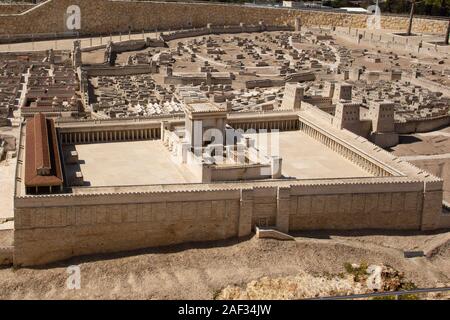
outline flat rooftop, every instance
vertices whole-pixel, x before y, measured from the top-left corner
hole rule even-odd
[[[353,178],[372,177],[372,175],[345,158],[331,150],[321,143],[299,131],[288,131],[290,132],[269,133],[269,141],[276,138],[277,134],[279,137],[279,152],[282,159],[282,173],[285,178],[307,179],[338,178]],[[261,151],[267,148],[261,147]],[[246,136],[256,136],[252,134]]]
[[[221,113],[225,112],[225,109],[217,105],[210,102],[203,102],[201,103],[190,103],[186,105],[186,109],[191,112],[193,113],[216,112],[221,112]]]
[[[149,141],[117,142],[109,143],[87,144],[74,145],[79,157],[79,165],[65,165],[66,176],[73,176],[75,172],[81,170],[85,182],[85,186],[91,186],[95,187],[104,186],[121,186],[165,184],[193,183],[197,182],[186,168],[173,162],[169,152],[163,145],[160,140],[153,140]]]

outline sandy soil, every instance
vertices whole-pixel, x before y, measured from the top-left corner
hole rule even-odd
[[[192,245],[184,245],[140,251],[125,255],[115,254],[71,259],[63,263],[31,269],[21,269],[5,268],[0,270],[0,299],[26,299],[33,298],[54,299],[58,298],[69,299],[81,298],[96,299],[212,299],[225,287],[236,285],[241,286],[264,277],[281,277],[305,275],[303,282],[314,276],[343,274],[345,263],[362,263],[389,265],[405,274],[406,278],[420,287],[429,287],[450,285],[449,252],[450,232],[438,234],[418,234],[404,233],[392,235],[360,234],[297,234],[296,241],[259,240],[253,237],[240,242],[234,240]],[[79,265],[81,272],[81,290],[67,290],[66,283],[69,275],[66,268],[71,265]],[[428,246],[434,247],[433,254],[430,258],[420,258],[408,259],[404,258],[402,248],[424,248]]]

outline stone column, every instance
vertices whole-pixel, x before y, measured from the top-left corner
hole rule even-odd
[[[289,225],[290,203],[290,188],[283,188],[279,187],[277,191],[277,207],[276,226],[278,230],[285,233],[289,233]]]
[[[439,227],[440,219],[442,213],[443,191],[442,193],[443,185],[443,181],[438,182],[426,183],[424,187],[425,191],[423,195],[422,215],[421,224],[421,230],[433,230]]]
[[[241,190],[240,201],[239,225],[238,232],[238,237],[248,236],[251,232],[252,226],[253,204],[253,190]]]

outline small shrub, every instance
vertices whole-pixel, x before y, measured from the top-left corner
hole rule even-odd
[[[358,267],[354,267],[349,263],[345,263],[344,266],[346,272],[352,275],[353,275],[354,279],[355,282],[359,282],[367,277],[367,270],[368,266],[367,263],[363,262]]]

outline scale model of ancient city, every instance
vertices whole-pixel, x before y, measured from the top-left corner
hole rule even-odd
[[[448,19],[414,18],[411,35],[407,35],[408,16],[377,15],[240,5],[144,1],[74,0],[48,0],[37,4],[0,4],[0,232],[10,232],[11,242],[0,237],[0,263],[23,267],[43,265],[77,257],[187,244],[219,242],[234,238],[233,242],[295,240],[304,232],[335,231],[435,235],[450,229],[450,128],[450,47],[448,43]]]

